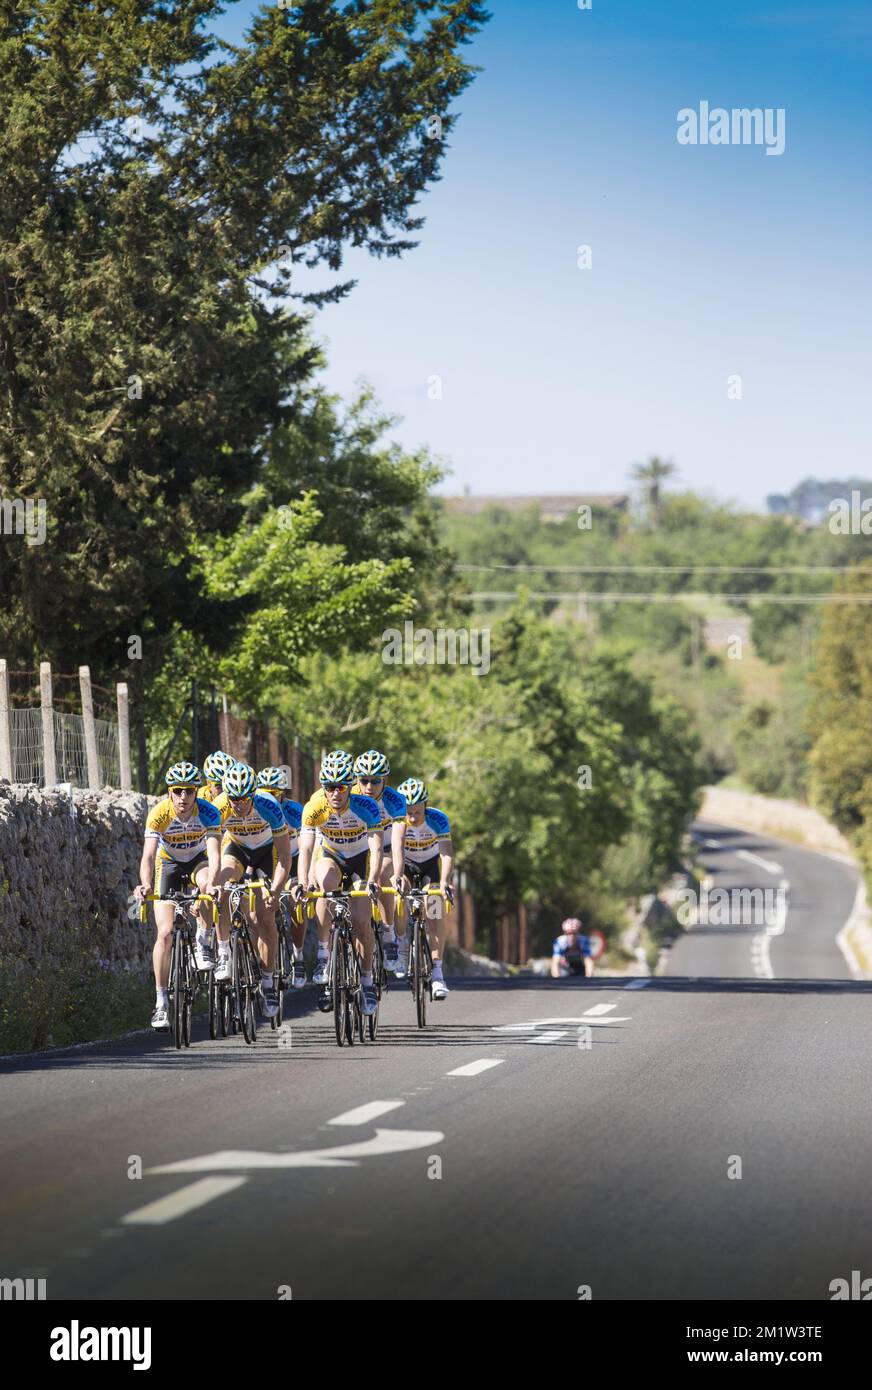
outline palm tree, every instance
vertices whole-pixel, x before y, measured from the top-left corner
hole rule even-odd
[[[659,519],[661,507],[661,481],[676,474],[677,470],[672,462],[663,460],[656,456],[651,456],[645,464],[635,463],[631,470],[631,477],[642,485],[645,492],[650,517],[656,523]]]

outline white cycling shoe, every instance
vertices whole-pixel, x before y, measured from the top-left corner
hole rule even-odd
[[[295,962],[293,970],[292,988],[296,990],[304,988],[307,983],[305,965],[301,962]]]
[[[198,937],[195,942],[195,954],[196,968],[200,971],[209,971],[215,968],[215,956],[211,944],[202,942]]]
[[[326,983],[328,972],[329,958],[325,957],[323,958],[319,957],[316,963],[315,969],[312,978],[312,983],[316,985],[322,985]]]
[[[229,954],[225,957],[219,956],[218,963],[215,972],[215,980],[221,982],[229,982],[232,974],[231,965],[231,958]]]
[[[449,992],[448,988],[443,980],[433,979],[431,995],[433,1001],[441,1001],[445,999]]]
[[[168,1011],[165,1006],[158,1005],[155,1009],[151,1019],[151,1028],[157,1031],[169,1031]]]
[[[399,980],[404,978],[408,975],[409,959],[409,948],[407,939],[397,939],[398,955],[397,964],[395,970],[395,978]]]

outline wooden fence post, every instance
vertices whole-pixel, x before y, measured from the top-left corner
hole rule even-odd
[[[99,791],[101,784],[100,767],[97,752],[96,731],[94,715],[90,671],[89,666],[79,666],[79,675],[89,791]]]
[[[54,732],[54,715],[52,701],[52,690],[51,667],[50,662],[41,662],[40,667],[40,678],[42,733],[44,773],[44,785],[48,786],[57,785],[57,774]]]
[[[130,748],[128,688],[126,683],[117,683],[116,689],[117,701],[119,763],[119,775],[120,787],[122,791],[132,791]]]
[[[5,659],[0,659],[0,779],[13,780],[10,701],[7,663]]]

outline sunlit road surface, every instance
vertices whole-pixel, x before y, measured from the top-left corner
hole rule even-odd
[[[575,1299],[588,1287],[594,1299],[828,1299],[831,1280],[872,1268],[870,1200],[872,985],[854,981],[834,939],[851,912],[857,879],[849,865],[747,833],[700,825],[701,855],[715,887],[788,887],[785,911],[765,925],[698,925],[677,942],[663,978],[457,982],[420,1033],[406,985],[390,987],[376,1043],[337,1049],[330,1017],[311,1012],[311,991],[288,1000],[292,1016],[279,1035],[261,1029],[254,1049],[235,1038],[209,1042],[202,1021],[189,1053],[151,1036],[0,1064],[3,1124],[0,1136],[0,1268],[6,1277],[45,1277],[48,1298]]]

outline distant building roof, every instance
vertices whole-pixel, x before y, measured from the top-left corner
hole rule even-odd
[[[559,521],[572,514],[576,514],[580,506],[585,505],[595,508],[621,511],[626,509],[629,499],[626,494],[547,494],[543,495],[476,495],[448,496],[441,498],[448,511],[469,515],[477,515],[489,508],[495,507],[511,511],[515,511],[531,507],[539,510],[543,520]]]

